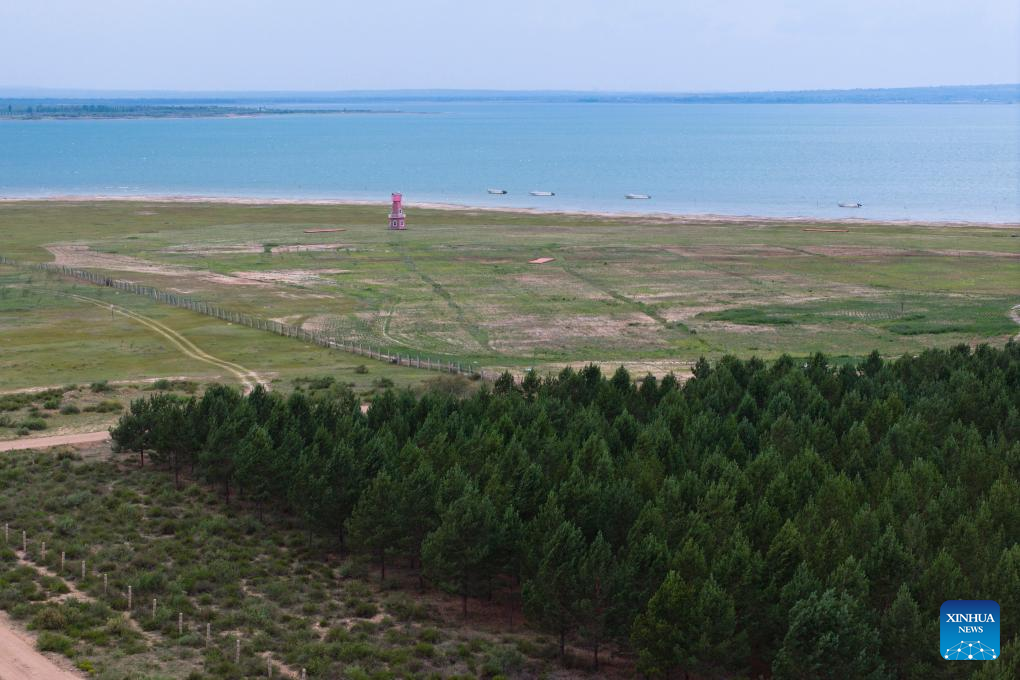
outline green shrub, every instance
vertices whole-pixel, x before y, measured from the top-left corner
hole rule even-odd
[[[30,627],[35,629],[53,631],[63,631],[67,625],[67,618],[61,608],[53,606],[46,606],[37,611],[31,622]]]
[[[74,644],[72,640],[66,636],[60,634],[48,632],[42,632],[37,639],[37,648],[42,651],[58,653],[68,657],[72,657],[74,653]]]
[[[64,415],[71,415],[80,413],[80,409],[76,405],[72,404],[64,404],[60,409],[60,413]]]
[[[118,412],[122,410],[123,406],[119,401],[113,400],[103,400],[96,404],[85,407],[85,412],[92,412],[105,413]]]
[[[362,364],[355,367],[354,372],[358,374],[368,374],[369,370],[366,365]]]
[[[512,647],[503,646],[497,648],[489,653],[482,666],[482,670],[484,674],[492,676],[502,675],[505,676],[516,676],[523,667],[525,663],[525,658],[520,652]]]
[[[56,410],[60,408],[60,399],[56,397],[47,399],[43,403],[43,408],[50,410]]]
[[[113,388],[109,385],[107,380],[101,380],[90,384],[90,390],[95,393],[104,393],[113,391]]]
[[[45,420],[41,418],[27,418],[20,423],[20,428],[30,431],[38,431],[47,429],[47,424]]]

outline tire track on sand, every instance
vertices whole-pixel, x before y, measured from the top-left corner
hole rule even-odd
[[[215,366],[232,374],[240,381],[246,393],[251,391],[258,384],[266,384],[265,380],[257,373],[238,364],[218,358],[202,350],[178,332],[171,328],[155,320],[123,307],[101,300],[78,294],[69,294],[65,296],[115,312],[145,326],[152,331],[162,336],[180,351],[190,358]]]

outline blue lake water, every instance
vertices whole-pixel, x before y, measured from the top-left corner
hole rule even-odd
[[[421,113],[311,114],[251,118],[0,121],[0,197],[88,194],[144,195],[148,194],[388,200],[389,191],[403,190],[407,200],[557,209],[940,220],[1020,221],[1020,105],[811,104],[702,104],[473,101],[469,102],[400,102],[400,109]],[[393,109],[394,103],[360,100],[357,108]],[[855,210],[840,209],[836,203],[861,201],[865,207]],[[625,193],[651,194],[651,201],[625,200]],[[494,198],[485,192],[487,188],[505,188],[510,194]],[[531,197],[531,190],[554,191],[554,198]]]

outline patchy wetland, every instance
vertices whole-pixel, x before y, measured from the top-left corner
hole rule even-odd
[[[950,668],[926,652],[939,604],[947,598],[988,597],[1014,613],[1020,605],[1020,225],[547,213],[411,205],[407,231],[388,231],[385,205],[141,199],[133,200],[3,200],[0,210],[0,676],[4,649],[35,648],[25,665],[46,680],[505,678],[913,678],[1008,679],[1020,671],[1020,632],[1004,618],[999,664]]]
[[[425,357],[496,370],[549,372],[594,361],[608,366],[625,364],[636,373],[685,372],[700,357],[806,355],[821,351],[834,358],[851,358],[875,350],[888,357],[958,343],[1003,343],[1020,329],[1010,315],[1020,289],[1020,225],[834,222],[561,214],[504,211],[412,209],[407,232],[387,231],[383,206],[116,201],[17,201],[0,203],[0,255],[21,263],[53,262],[215,303],[228,310],[286,323],[395,354]],[[1,333],[10,352],[0,362],[0,389],[38,386],[48,371],[33,362],[34,348],[74,340],[58,351],[44,353],[48,361],[66,362],[52,382],[132,379],[182,374],[168,365],[182,361],[128,319],[103,319],[103,309],[65,295],[69,292],[110,302],[114,291],[0,265]],[[115,303],[182,328],[213,355],[227,346],[232,360],[278,379],[301,371],[303,348],[118,293]],[[310,365],[343,364],[346,358],[316,351]],[[106,373],[88,368],[101,358]]]

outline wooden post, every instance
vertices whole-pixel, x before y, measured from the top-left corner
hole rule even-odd
[[[84,581],[86,577],[86,561],[83,559],[81,562],[81,580]]]
[[[151,617],[154,621],[156,619],[157,599],[153,598],[151,606]]]
[[[271,659],[267,659],[267,677],[271,679],[273,674],[273,668],[272,661]]]
[[[178,620],[178,632],[179,636],[183,636],[183,613],[179,611]]]
[[[236,637],[235,650],[235,664],[239,664],[240,660],[240,655],[241,643],[240,636]]]
[[[41,545],[40,559],[41,561],[45,561],[46,546],[46,542],[42,542]]]
[[[23,529],[22,534],[23,551],[27,558],[27,536],[25,531]]]
[[[105,597],[108,593],[108,575],[104,573],[103,576],[103,583],[104,595]]]
[[[129,584],[127,594],[127,609],[129,613],[132,608],[132,586]]]
[[[66,553],[65,551],[61,551],[60,566],[60,571],[63,572],[65,568],[65,557]]]
[[[206,626],[205,637],[205,643],[208,648],[211,640],[211,624],[207,622]]]

